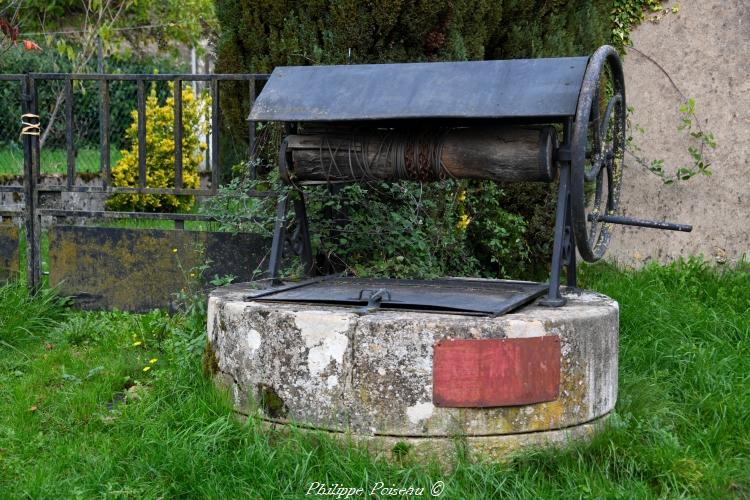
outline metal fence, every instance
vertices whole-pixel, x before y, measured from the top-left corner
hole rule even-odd
[[[214,196],[219,185],[222,156],[221,145],[220,102],[222,85],[229,81],[247,84],[247,102],[250,107],[260,86],[269,76],[262,74],[78,74],[34,73],[22,75],[0,75],[0,85],[18,85],[21,107],[20,111],[21,121],[20,142],[23,158],[23,185],[0,184],[0,195],[11,193],[23,203],[9,207],[0,206],[0,218],[23,218],[26,238],[26,271],[30,288],[35,291],[42,285],[41,244],[41,217],[46,216],[55,220],[66,217],[105,219],[157,219],[174,221],[176,229],[184,229],[184,222],[212,220],[209,216],[192,213],[155,213],[72,209],[49,203],[48,199],[66,193],[88,193],[95,196],[107,196],[118,193],[167,195]],[[162,85],[173,82],[174,138],[174,156],[173,185],[165,188],[149,186],[147,180],[146,120],[147,84]],[[207,87],[211,98],[209,144],[206,161],[208,182],[199,188],[186,187],[183,182],[183,86],[185,82],[199,82]],[[137,181],[135,186],[114,186],[112,181],[111,134],[111,111],[110,88],[118,82],[128,82],[136,87],[135,109],[137,116]],[[99,118],[99,145],[98,185],[77,185],[76,176],[81,173],[77,165],[77,152],[74,135],[76,86],[83,83],[97,87]],[[55,185],[40,182],[40,169],[43,156],[40,138],[44,121],[50,118],[39,111],[39,87],[53,83],[61,84],[60,97],[62,122],[65,126],[64,137],[65,164],[63,180]],[[247,123],[248,158],[255,145],[255,123]],[[5,141],[13,144],[15,138]]]

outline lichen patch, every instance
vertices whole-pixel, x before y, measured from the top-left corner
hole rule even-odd
[[[347,333],[351,319],[349,315],[339,315],[324,311],[300,311],[295,314],[295,323],[308,350],[308,369],[312,376],[319,376],[333,360],[341,365],[349,341]]]
[[[415,424],[419,423],[421,421],[428,419],[432,416],[434,410],[434,406],[431,402],[426,402],[417,404],[406,409],[407,416],[412,423]]]
[[[251,353],[256,350],[261,346],[261,336],[259,332],[254,329],[250,329],[247,334],[246,338],[247,348]]]
[[[507,323],[508,327],[507,336],[509,338],[527,338],[543,336],[547,333],[542,322],[538,320],[508,320]]]

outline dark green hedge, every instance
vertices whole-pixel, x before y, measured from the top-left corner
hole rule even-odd
[[[217,45],[217,72],[270,72],[276,65],[346,64],[349,50],[355,63],[494,59],[559,56],[589,54],[598,46],[608,42],[611,31],[609,19],[612,2],[600,0],[565,1],[561,0],[431,0],[427,1],[401,0],[344,0],[333,2],[314,0],[216,0],[216,12],[222,29]],[[238,126],[245,118],[234,111],[242,108],[226,99],[224,112],[232,116],[233,125]]]

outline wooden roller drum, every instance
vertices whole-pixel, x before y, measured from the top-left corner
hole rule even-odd
[[[534,128],[490,126],[486,127],[442,129],[417,132],[397,130],[373,130],[319,129],[285,137],[280,152],[281,175],[287,182],[306,184],[386,180],[437,181],[453,178],[460,179],[479,179],[508,182],[552,182],[556,176],[554,154],[557,144],[555,128],[548,126]]]

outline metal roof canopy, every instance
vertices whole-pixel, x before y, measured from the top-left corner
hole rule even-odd
[[[588,57],[425,63],[276,67],[252,108],[249,119],[255,121],[350,121],[431,118],[465,119],[470,118],[560,118],[574,116]]]
[[[325,276],[294,284],[272,288],[247,295],[244,300],[348,306],[359,306],[365,309],[392,309],[439,313],[488,316],[501,315],[525,305],[546,292],[549,285],[529,282],[498,280],[460,279],[422,280],[373,279]]]

